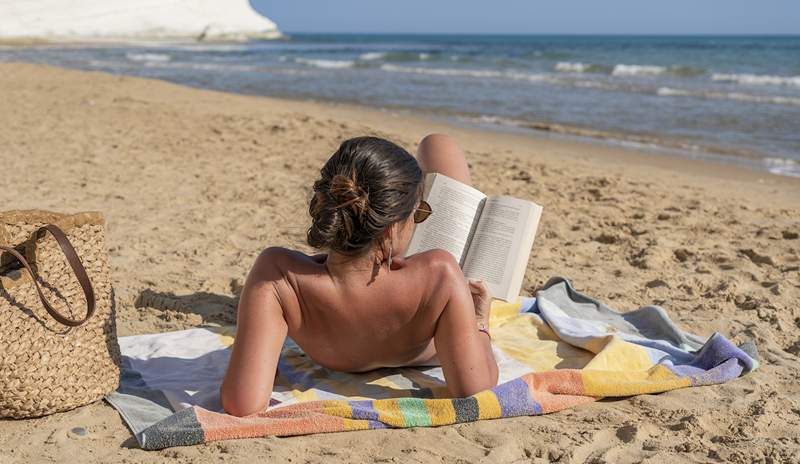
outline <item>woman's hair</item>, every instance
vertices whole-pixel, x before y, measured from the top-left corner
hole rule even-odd
[[[313,196],[308,207],[312,222],[307,234],[308,244],[319,249],[326,249],[351,256],[359,256],[371,249],[374,244],[380,243],[385,229],[395,222],[405,219],[412,213],[417,204],[422,186],[422,172],[415,158],[399,146],[387,140],[375,137],[358,137],[344,141],[320,171],[320,177],[313,185]]]

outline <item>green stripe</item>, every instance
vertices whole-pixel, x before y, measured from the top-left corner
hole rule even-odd
[[[424,399],[414,398],[398,398],[397,402],[399,409],[403,415],[406,427],[415,427],[430,426],[432,422]]]

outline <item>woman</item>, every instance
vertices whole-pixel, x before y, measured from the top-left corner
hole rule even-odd
[[[240,299],[235,342],[221,392],[223,406],[230,415],[243,416],[264,411],[269,403],[282,345],[287,334],[317,363],[332,370],[361,372],[383,367],[441,365],[451,396],[465,397],[496,385],[498,372],[487,331],[490,299],[486,287],[480,282],[467,282],[455,259],[443,250],[432,250],[403,259],[415,224],[434,214],[421,199],[423,172],[438,172],[470,185],[469,167],[461,150],[448,136],[433,134],[421,141],[417,159],[395,144],[379,138],[361,137],[345,141],[320,171],[309,207],[312,223],[307,236],[309,244],[328,253],[311,257],[296,251],[270,247],[259,255],[248,277]]]

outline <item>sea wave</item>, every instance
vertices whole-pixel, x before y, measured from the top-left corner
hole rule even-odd
[[[360,55],[359,58],[360,60],[367,61],[381,60],[385,58],[388,54],[385,52],[368,52]]]
[[[603,65],[582,63],[580,62],[558,62],[554,67],[555,71],[570,73],[608,73],[612,68]]]
[[[404,62],[425,61],[433,59],[433,53],[422,52],[400,51],[395,51],[393,52],[367,52],[362,54],[357,58],[361,61],[374,61],[397,62]]]
[[[796,177],[800,177],[800,163],[794,160],[782,158],[767,157],[763,161],[763,162],[768,171],[773,174]]]
[[[615,76],[651,76],[663,74],[667,72],[669,68],[663,66],[645,65],[638,65],[618,64],[613,67],[611,74]]]
[[[126,53],[126,58],[132,61],[141,62],[167,62],[172,59],[171,55],[167,54],[155,53],[131,53]]]
[[[341,60],[319,59],[314,59],[298,57],[294,59],[296,63],[323,69],[342,69],[354,67],[356,63],[352,60]]]
[[[681,77],[692,77],[704,74],[706,71],[702,69],[689,66],[680,65],[676,65],[668,67],[647,65],[638,65],[618,64],[611,66],[600,64],[576,62],[558,62],[554,67],[555,71],[569,73],[595,73],[610,74],[616,76],[651,76],[663,74],[668,74]]]
[[[757,95],[747,94],[736,92],[725,93],[721,92],[697,91],[667,87],[660,87],[656,92],[658,96],[672,96],[695,97],[710,99],[715,99],[732,100],[756,103],[761,103],[800,106],[800,97],[777,96]]]
[[[458,77],[496,78],[516,80],[537,81],[546,81],[552,79],[546,74],[537,74],[525,73],[514,71],[505,71],[478,69],[435,68],[427,67],[413,67],[384,64],[380,69],[387,72],[419,74]]]
[[[710,78],[715,81],[728,82],[747,85],[762,85],[785,86],[796,86],[800,87],[800,76],[781,76],[767,75],[745,74],[734,74],[714,73]]]

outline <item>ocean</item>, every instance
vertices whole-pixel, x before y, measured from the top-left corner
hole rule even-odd
[[[192,86],[248,94],[347,102],[442,117],[460,124],[602,141],[672,154],[742,165],[783,175],[800,176],[800,36],[703,36],[409,35],[290,34],[286,40],[239,43],[150,44],[87,46],[0,47],[0,61],[24,61],[161,79]]]

